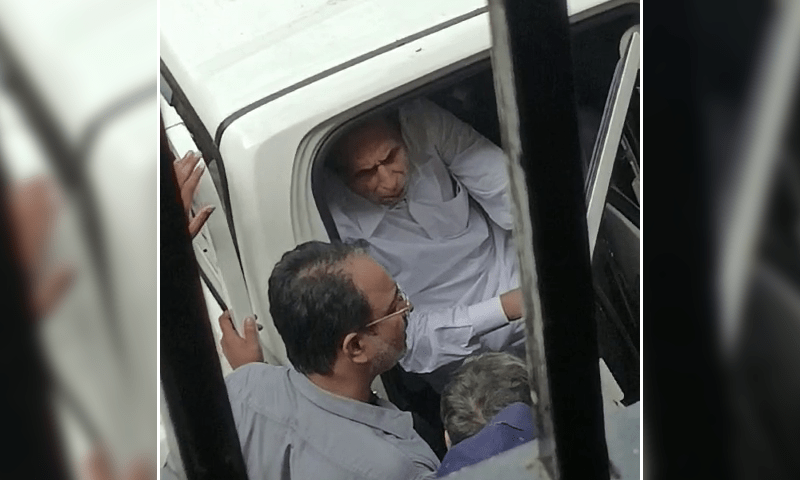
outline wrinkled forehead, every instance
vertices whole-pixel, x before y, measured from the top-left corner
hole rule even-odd
[[[377,117],[368,120],[347,133],[342,138],[338,151],[345,171],[351,171],[362,163],[366,164],[383,159],[389,151],[401,142],[401,135],[397,127],[385,117]]]

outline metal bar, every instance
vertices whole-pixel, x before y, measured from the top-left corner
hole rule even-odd
[[[244,332],[244,319],[255,314],[241,264],[225,217],[213,215],[206,222],[204,229],[208,236],[205,240],[199,236],[192,242],[200,272],[209,280],[213,280],[212,293],[222,294],[226,300],[219,305],[224,310],[230,310],[234,326],[238,332]],[[266,331],[258,337],[265,361],[272,365],[282,365],[287,363],[285,348],[279,335],[272,322],[266,322],[263,326]],[[203,174],[194,195],[195,203],[202,205],[223,205],[221,200],[209,174]],[[186,151],[185,146],[180,148],[172,144],[173,140],[168,137],[172,154],[177,158],[179,151]],[[212,250],[214,255],[213,263],[203,249],[205,248]],[[196,144],[192,144],[191,149],[196,148]]]
[[[539,441],[540,457],[548,472],[534,472],[558,479],[609,479],[609,465],[604,426],[586,215],[586,209],[575,100],[566,2],[562,0],[489,0],[493,42],[492,57],[503,144],[509,160],[510,186],[515,222],[514,233],[520,257],[520,279],[525,301],[528,360],[538,401],[533,413],[542,433]]]
[[[238,245],[236,232],[232,214],[232,208],[225,167],[221,154],[216,144],[192,105],[164,61],[160,60],[161,83],[165,83],[169,87],[170,93],[169,104],[174,107],[190,133],[195,144],[202,154],[210,173],[212,164],[216,165],[219,175],[219,183],[216,188],[222,201],[222,205],[236,252],[237,258],[241,258]]]
[[[586,184],[587,219],[590,254],[593,254],[600,225],[605,207],[606,199],[616,157],[619,147],[631,97],[635,86],[640,62],[640,38],[638,32],[634,32],[631,36],[624,58],[620,59],[620,67],[616,70],[614,79],[611,86],[602,124],[594,149]]]
[[[222,297],[203,269],[201,268],[199,271],[201,278],[217,303],[220,309],[224,312],[228,310],[227,305]]]
[[[173,160],[162,122],[161,128],[160,243],[160,306],[161,382],[170,420],[178,443],[180,456],[188,480],[217,479],[246,480],[247,475],[209,320],[201,288],[200,279],[173,168]]]

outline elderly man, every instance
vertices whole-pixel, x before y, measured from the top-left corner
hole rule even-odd
[[[428,380],[439,392],[459,362],[472,353],[521,348],[524,342],[523,322],[510,322],[522,316],[521,298],[518,288],[517,258],[511,235],[512,221],[507,191],[508,179],[503,151],[448,112],[421,98],[402,106],[394,114],[361,122],[337,142],[327,160],[326,199],[340,238],[345,242],[368,241],[370,254],[402,285],[417,307],[410,318],[408,343],[409,351],[399,364],[407,371],[428,374]]]
[[[405,352],[407,316],[413,306],[388,274],[361,247],[309,241],[284,255],[273,271],[269,281],[270,314],[285,344],[292,367],[272,366],[257,362],[242,366],[226,378],[229,398],[249,477],[253,479],[411,479],[432,477],[440,462],[431,449],[414,431],[412,416],[377,396],[370,388],[375,377],[393,367]],[[227,337],[238,337],[226,312],[219,320]],[[256,331],[251,327],[244,335],[252,342]]]

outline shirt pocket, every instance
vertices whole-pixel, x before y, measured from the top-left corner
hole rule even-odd
[[[449,239],[461,236],[466,232],[469,222],[469,196],[466,190],[459,182],[455,180],[455,195],[447,200],[437,200],[421,199],[417,201],[412,200],[409,204],[409,211],[414,218],[432,239]]]

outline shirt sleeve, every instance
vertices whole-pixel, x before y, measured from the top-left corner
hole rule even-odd
[[[479,337],[504,326],[509,323],[498,296],[470,306],[457,306],[447,309],[432,311],[412,311],[407,330],[407,340],[408,352],[399,363],[405,370],[416,373],[430,373],[443,366],[462,359],[470,355],[480,348]]]
[[[503,150],[484,137],[470,126],[448,111],[427,100],[420,99],[413,111],[412,115],[420,115],[418,121],[425,125],[427,140],[431,142],[451,173],[467,190],[472,197],[480,204],[495,223],[507,230],[512,230],[512,220],[508,190],[509,180],[506,163],[506,158]]]

